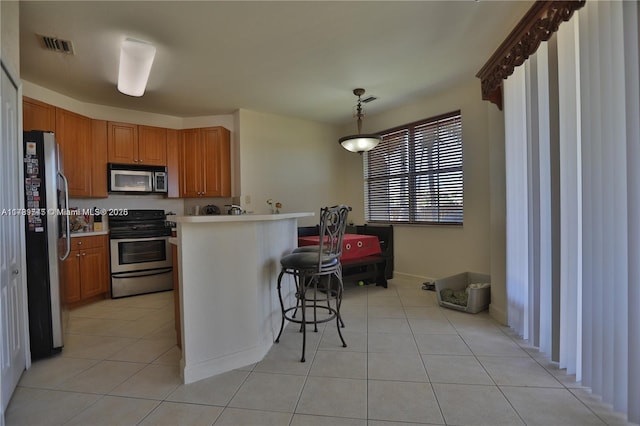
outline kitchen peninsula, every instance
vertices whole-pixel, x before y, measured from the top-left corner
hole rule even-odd
[[[311,216],[315,213],[289,213],[285,214],[211,216],[169,216],[168,219],[177,223],[177,236],[173,240],[178,250],[178,265],[180,312],[180,320],[182,336],[182,357],[181,364],[183,380],[186,384],[260,361],[272,346],[280,326],[281,316],[276,287],[280,268],[279,259],[297,246],[297,218]],[[287,297],[293,297],[295,287],[292,281],[283,280],[283,288],[287,289]]]

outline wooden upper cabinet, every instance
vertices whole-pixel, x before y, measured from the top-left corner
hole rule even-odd
[[[156,127],[138,125],[127,123],[108,122],[108,154],[109,162],[113,163],[132,164],[153,165],[166,166],[167,162],[166,154],[167,146],[167,129]]]
[[[181,188],[180,195],[183,197],[197,197],[202,196],[203,189],[202,180],[202,158],[200,140],[200,134],[199,129],[189,129],[181,131],[181,151],[180,178]]]
[[[59,108],[55,108],[55,124],[56,139],[58,143],[62,154],[63,162],[63,169],[69,184],[69,195],[72,197],[91,197],[92,193],[91,188],[92,153],[91,144],[92,126],[90,118]]]
[[[167,129],[167,180],[168,186],[167,197],[172,198],[180,197],[180,193],[181,189],[180,184],[180,157],[181,135],[181,131],[173,129]]]
[[[214,197],[231,196],[230,148],[230,135],[228,130],[223,127],[202,128],[200,132],[203,154],[203,174],[204,196]]]
[[[208,128],[181,130],[181,162],[180,167],[181,197],[231,197],[230,145],[230,132],[222,127],[212,127]]]
[[[142,164],[166,166],[167,164],[167,129],[163,128],[138,125],[138,162]]]
[[[107,135],[107,122],[103,120],[97,120],[91,119],[92,131],[92,154],[93,160],[91,173],[91,191],[92,197],[100,198],[104,198],[108,197],[107,186],[107,162],[108,158]]]
[[[40,101],[26,97],[23,97],[23,130],[27,131],[34,130],[38,130],[55,132],[55,107]]]
[[[138,155],[137,149],[138,139],[138,126],[134,124],[112,122],[108,122],[108,132],[107,136],[108,146],[108,158],[110,163],[138,164]]]

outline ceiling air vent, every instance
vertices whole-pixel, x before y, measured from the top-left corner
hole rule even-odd
[[[74,54],[73,46],[71,41],[59,39],[55,37],[48,36],[38,35],[40,41],[43,48],[49,50],[72,55]]]

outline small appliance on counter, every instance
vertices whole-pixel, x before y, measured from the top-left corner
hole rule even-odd
[[[170,220],[166,220],[165,223],[166,227],[173,229],[175,229],[177,225],[176,226],[176,222]],[[165,218],[169,219],[166,217],[168,216],[175,216],[176,214],[176,213],[172,211],[169,211],[165,213]]]
[[[206,215],[220,215],[221,213],[220,208],[215,205],[206,205],[201,208],[201,214]]]
[[[102,215],[98,214],[96,214],[93,219],[94,219],[93,228],[94,231],[103,231],[104,227],[103,228],[102,218],[103,220]],[[94,208],[94,211],[98,211],[98,207]]]
[[[231,215],[240,215],[246,213],[246,212],[241,206],[232,204],[230,205],[225,205],[225,207],[229,207],[228,214]]]

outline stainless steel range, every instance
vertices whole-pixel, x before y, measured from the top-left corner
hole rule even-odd
[[[169,290],[173,289],[171,248],[168,239],[171,235],[171,230],[166,223],[166,216],[164,210],[128,210],[126,215],[109,215],[111,267],[111,296],[115,298]]]

